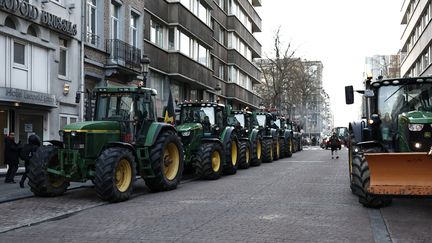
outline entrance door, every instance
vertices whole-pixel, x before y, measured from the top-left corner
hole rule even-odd
[[[28,141],[28,137],[33,134],[34,134],[38,135],[41,140],[42,143],[43,139],[43,115],[39,115],[21,114],[20,113],[18,123],[19,121],[19,140],[22,144],[26,144]]]

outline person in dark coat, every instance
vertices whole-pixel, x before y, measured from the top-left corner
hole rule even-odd
[[[28,143],[24,145],[20,152],[20,157],[25,163],[25,172],[22,176],[19,184],[21,188],[24,188],[24,183],[27,177],[27,175],[29,168],[30,160],[32,156],[33,153],[39,148],[41,144],[40,139],[37,135],[33,134],[34,135],[30,135],[28,139]]]
[[[330,140],[331,150],[332,159],[334,158],[334,154],[336,155],[336,159],[340,158],[339,157],[338,154],[338,150],[337,152],[340,142],[340,141],[338,137],[334,131],[333,133],[329,140]]]
[[[8,168],[5,179],[5,183],[15,183],[14,178],[18,169],[19,160],[20,144],[20,143],[17,144],[14,139],[14,134],[12,131],[5,139],[5,151],[4,158],[5,162],[8,166]]]

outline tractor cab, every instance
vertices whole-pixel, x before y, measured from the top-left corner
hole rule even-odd
[[[214,103],[184,103],[180,105],[180,123],[182,128],[179,130],[186,130],[181,132],[181,134],[186,134],[198,129],[198,130],[202,131],[202,135],[205,137],[219,137],[221,132],[226,124],[224,117],[226,117],[225,110],[225,106],[220,104]]]

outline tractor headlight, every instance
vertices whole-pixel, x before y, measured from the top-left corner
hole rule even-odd
[[[416,149],[420,149],[422,146],[422,144],[417,142],[417,143],[414,144],[414,146]]]
[[[190,136],[190,131],[184,131],[186,132],[182,132],[182,136],[186,136],[184,137]]]
[[[424,125],[422,124],[409,124],[408,127],[409,130],[412,131],[421,131],[423,129]]]
[[[71,136],[76,136],[77,134],[77,132],[76,131],[72,131],[71,134]]]
[[[249,133],[248,129],[246,129],[245,132],[248,133]]]

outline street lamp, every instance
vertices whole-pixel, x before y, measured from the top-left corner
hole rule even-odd
[[[140,61],[141,65],[141,70],[143,77],[143,82],[142,86],[145,87],[146,87],[147,75],[149,71],[150,61],[150,59],[146,56],[144,55],[141,59]]]

